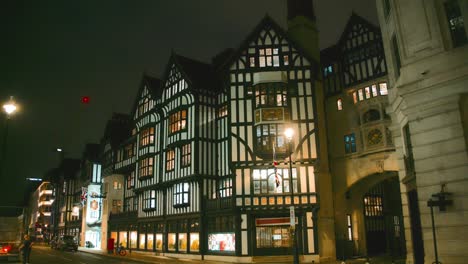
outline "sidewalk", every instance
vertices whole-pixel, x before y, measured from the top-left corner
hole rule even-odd
[[[121,259],[130,259],[134,261],[138,261],[144,263],[185,263],[216,264],[220,264],[233,263],[231,262],[218,261],[208,260],[203,260],[162,256],[157,255],[157,253],[153,252],[136,251],[132,250],[131,254],[127,249],[127,255],[122,257],[114,254],[108,254],[106,250],[97,249],[82,247],[77,248],[79,251],[94,254],[98,254]],[[396,260],[392,262],[391,258],[385,256],[381,257],[371,258],[368,260],[364,258],[350,259],[343,262],[339,260],[335,261],[327,262],[321,262],[321,264],[340,264],[344,263],[349,264],[367,264],[365,263],[374,264],[403,264],[406,262],[403,260]],[[260,261],[258,262],[254,262],[252,263],[273,264],[281,264],[281,262],[268,262]],[[293,262],[284,262],[284,264],[291,263]],[[305,261],[300,263],[306,263]]]

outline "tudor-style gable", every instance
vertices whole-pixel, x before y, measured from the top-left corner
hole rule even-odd
[[[312,70],[311,74],[316,75],[319,69],[318,61],[309,56],[307,52],[294,40],[270,17],[267,14],[241,44],[239,48],[233,54],[229,60],[224,64],[224,68],[231,67],[236,67],[242,70],[252,70],[254,69],[268,71],[276,70],[280,67],[286,68],[297,65],[303,65],[310,66]]]
[[[353,13],[347,23],[338,43],[339,51],[341,55],[344,85],[347,87],[372,79],[382,76],[387,75],[387,70],[380,29],[356,14]]]
[[[143,74],[139,90],[136,97],[134,105],[132,109],[132,115],[135,120],[139,119],[152,109],[156,103],[156,101],[160,98],[162,90],[161,89],[161,80],[150,76],[146,74]]]

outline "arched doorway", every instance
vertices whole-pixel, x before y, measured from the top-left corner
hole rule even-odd
[[[363,212],[365,228],[367,254],[371,256],[387,254],[396,257],[405,255],[405,243],[403,221],[401,205],[401,197],[398,177],[391,177],[380,182],[372,186],[363,196]]]

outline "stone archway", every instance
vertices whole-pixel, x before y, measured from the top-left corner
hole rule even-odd
[[[405,255],[405,244],[401,202],[401,195],[399,185],[398,172],[389,171],[366,176],[351,186],[346,194],[346,196],[349,201],[348,205],[352,207],[356,224],[355,230],[358,232],[359,241],[356,242],[357,254],[374,256],[383,254],[397,257]]]

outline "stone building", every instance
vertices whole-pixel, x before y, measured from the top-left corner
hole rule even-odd
[[[432,263],[437,260],[443,263],[466,263],[468,242],[466,238],[468,234],[467,208],[468,172],[467,150],[468,144],[468,44],[467,40],[468,20],[468,1],[462,0],[401,1],[377,0],[379,18],[388,66],[389,94],[389,103],[388,112],[394,120],[390,129],[394,137],[399,171],[399,178],[403,210],[408,263]],[[427,205],[433,205],[434,224],[431,219],[431,208]],[[438,251],[434,250],[436,242]]]

